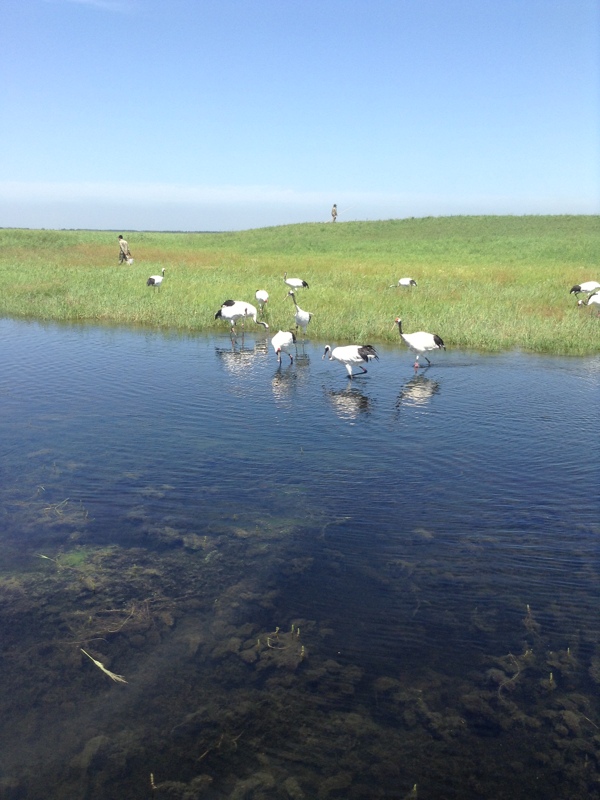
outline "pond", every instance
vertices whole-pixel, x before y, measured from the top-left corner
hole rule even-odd
[[[562,358],[519,354],[435,353],[430,367],[416,372],[406,348],[381,346],[366,375],[350,382],[342,365],[322,359],[325,343],[300,342],[293,365],[285,355],[280,368],[263,330],[236,338],[1,320],[0,632],[1,636],[0,796],[9,800],[139,798],[271,798],[568,799],[600,796],[600,548],[600,455],[595,441],[600,381],[600,357]]]

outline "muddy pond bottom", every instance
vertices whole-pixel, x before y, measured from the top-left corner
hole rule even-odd
[[[0,797],[12,800],[191,798],[277,800],[418,798],[422,800],[564,800],[600,797],[600,548],[600,454],[591,433],[599,398],[600,358],[566,358],[448,352],[432,355],[432,367],[415,372],[406,349],[382,346],[365,376],[349,381],[342,366],[322,359],[324,343],[299,343],[293,364],[278,365],[269,340],[258,333],[236,339],[1,320],[0,511]]]

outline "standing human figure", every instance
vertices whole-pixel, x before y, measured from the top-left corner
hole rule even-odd
[[[336,222],[337,214],[338,214],[337,210],[337,206],[338,205],[334,204],[331,211],[332,221],[334,223]]]
[[[131,253],[130,253],[127,241],[126,241],[121,234],[118,238],[120,250],[119,253],[119,263],[121,264],[131,258]]]

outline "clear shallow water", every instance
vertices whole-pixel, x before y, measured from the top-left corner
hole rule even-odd
[[[507,354],[490,356],[448,351],[433,357],[434,366],[415,375],[408,350],[385,346],[366,376],[349,382],[341,365],[320,360],[324,344],[306,343],[293,366],[278,366],[268,340],[256,335],[238,339],[24,323],[1,320],[1,535],[0,609],[5,683],[0,728],[0,787],[11,797],[210,797],[405,797],[416,783],[418,798],[593,797],[598,790],[600,653],[598,615],[600,458],[591,432],[598,417],[600,358],[568,359]],[[129,682],[115,685],[81,653],[81,647]]]

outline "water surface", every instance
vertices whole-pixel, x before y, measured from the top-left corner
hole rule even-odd
[[[598,558],[600,461],[592,430],[597,420],[600,359],[454,352],[435,354],[431,368],[414,372],[410,352],[385,346],[366,376],[349,381],[342,366],[321,360],[324,343],[300,344],[294,365],[279,365],[262,332],[232,341],[227,334],[210,337],[2,320],[0,608],[3,682],[0,730],[0,787],[9,798],[115,797],[300,798],[564,798],[596,796],[600,782]],[[82,653],[82,649],[128,683],[115,683]]]

